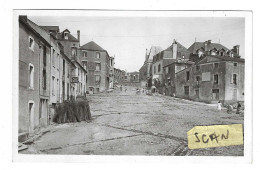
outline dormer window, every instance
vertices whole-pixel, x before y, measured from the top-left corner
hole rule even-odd
[[[220,53],[220,56],[224,56],[224,52],[222,50]]]
[[[68,32],[64,32],[64,39],[68,39]]]

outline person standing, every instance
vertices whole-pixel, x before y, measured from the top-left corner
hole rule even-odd
[[[219,101],[217,105],[217,108],[220,112],[222,109],[222,103]]]
[[[241,105],[238,101],[237,105],[237,109],[236,114],[240,114],[241,106]]]
[[[127,90],[127,86],[125,84],[125,93]]]

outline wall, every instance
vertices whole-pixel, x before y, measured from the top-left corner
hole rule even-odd
[[[243,96],[244,90],[244,63],[238,62],[227,62],[226,65],[226,70],[227,68],[225,79],[226,86],[225,99],[228,102],[237,101],[235,100],[234,99],[234,94],[236,91],[237,100],[240,101],[244,101],[244,94]],[[237,85],[236,85],[230,82],[232,82],[232,76],[233,74],[237,74]],[[237,66],[234,66],[234,63],[237,63]]]
[[[97,51],[83,50],[82,49],[81,54],[83,57],[83,52],[87,52],[87,57],[83,59],[85,60],[83,61],[87,61],[87,68],[88,72],[87,74],[88,78],[87,85],[87,89],[89,92],[91,88],[94,88],[94,93],[103,92],[109,88],[109,58],[106,52],[104,51]],[[97,75],[101,76],[100,83],[101,84],[96,84],[95,80],[95,76]],[[100,63],[101,65],[101,69],[100,71],[96,71],[96,63]],[[98,52],[100,53],[100,57],[99,60],[96,56],[96,53]]]
[[[39,127],[39,71],[39,56],[40,52],[39,45],[38,46],[39,39],[30,31],[26,28],[23,24],[19,23],[19,123],[18,125],[19,129],[19,133],[29,133],[30,121],[31,118],[32,122],[30,122],[34,125],[32,126],[30,131],[32,131],[37,128]],[[34,68],[34,87],[33,89],[29,89],[29,63],[33,64]],[[33,101],[34,103],[34,113],[30,119],[28,103],[29,101]],[[34,47],[34,51],[32,51],[29,47],[29,35],[33,37],[35,43]]]

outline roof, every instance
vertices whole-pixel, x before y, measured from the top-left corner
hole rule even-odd
[[[176,42],[177,44],[177,51],[180,52],[186,52],[189,50],[186,48],[178,42]],[[173,49],[173,44],[166,49],[163,51],[172,51]]]
[[[166,67],[173,64],[182,64],[191,65],[195,63],[196,62],[193,62],[189,60],[175,60],[171,62],[168,62],[170,63],[165,65],[162,67]]]
[[[88,43],[87,43],[80,47],[81,50],[85,50],[100,51],[107,51],[105,50],[93,41],[92,41]]]
[[[70,41],[79,42],[79,40],[72,35],[70,33],[67,29],[65,30],[62,32],[57,34],[57,39],[62,40],[66,40]],[[68,39],[64,39],[64,34],[63,36],[64,31],[66,31],[67,30],[69,32],[68,35]]]
[[[38,37],[43,41],[50,47],[51,47],[50,43],[47,38],[48,36],[48,34],[45,32],[40,31],[41,28],[36,24],[27,18],[27,16],[19,16],[19,22],[23,24]],[[46,33],[45,35],[42,34]]]
[[[194,52],[195,54],[197,50],[201,48],[205,48],[204,42],[195,42],[187,49],[194,54]],[[228,50],[228,48],[218,43],[209,43],[207,48],[208,48],[207,50],[209,51],[215,48],[218,50],[222,49],[223,48],[224,50]]]
[[[160,46],[152,46],[150,49],[148,54],[146,55],[148,55],[147,60],[150,60],[148,59],[152,60],[153,58],[152,57],[157,54],[163,50]]]
[[[60,30],[59,31],[59,26],[39,26],[49,32],[50,31],[55,31],[59,32]]]
[[[224,61],[228,61],[241,62],[245,62],[245,59],[241,58],[233,57],[225,56],[213,55],[209,55],[205,57],[214,57],[220,59]]]

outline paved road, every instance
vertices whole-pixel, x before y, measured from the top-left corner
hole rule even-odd
[[[167,96],[158,96],[136,95],[134,89],[128,88],[127,93],[116,90],[112,93],[95,95],[89,97],[93,120],[89,122],[72,123],[60,125],[54,125],[45,130],[45,132],[38,136],[34,142],[30,144],[28,149],[21,152],[22,153],[57,154],[118,155],[175,155],[179,156],[192,155],[200,155],[205,156],[212,155],[216,156],[220,155],[243,156],[243,145],[217,148],[213,148],[190,150],[187,146],[187,131],[198,125],[209,125],[243,123],[243,116],[232,114],[228,114],[224,111],[221,112],[217,111],[216,107],[211,105],[179,99],[175,99]]]

